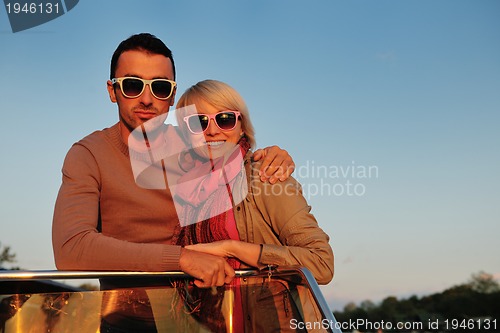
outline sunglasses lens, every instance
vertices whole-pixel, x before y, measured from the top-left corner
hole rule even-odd
[[[140,95],[143,89],[144,85],[142,81],[137,79],[127,78],[122,81],[122,89],[125,96],[130,97],[136,97]]]
[[[205,115],[200,115],[198,116],[193,116],[189,117],[188,122],[189,129],[194,133],[202,133],[208,126],[209,122],[209,118]]]
[[[210,116],[203,114],[202,114],[186,117],[188,126],[191,132],[197,134],[202,133],[209,127],[210,119],[214,116]],[[237,123],[237,114],[234,112],[221,112],[216,114],[214,118],[217,125],[221,130],[230,130],[234,129]]]
[[[172,88],[173,88],[171,83],[167,81],[163,81],[157,80],[159,81],[153,81],[152,86],[152,90],[154,94],[157,98],[164,99],[168,98],[172,92]]]
[[[215,118],[218,126],[223,130],[230,130],[234,128],[236,124],[237,118],[235,113],[233,112],[225,112],[217,114]]]

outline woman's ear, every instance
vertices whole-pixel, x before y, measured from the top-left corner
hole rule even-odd
[[[107,83],[107,88],[108,92],[111,102],[116,103],[116,96],[114,87],[112,82],[110,81],[112,80],[108,80]]]

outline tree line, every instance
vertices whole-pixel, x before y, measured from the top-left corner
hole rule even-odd
[[[378,305],[367,299],[358,305],[351,302],[346,305],[342,311],[333,311],[338,323],[348,322],[371,323],[423,323],[423,331],[430,331],[485,331],[485,322],[489,323],[487,331],[500,331],[500,285],[491,274],[480,272],[472,275],[468,282],[454,286],[441,292],[421,297],[414,296],[404,299],[398,299],[393,296],[385,298]],[[378,330],[370,330],[370,327],[356,327],[360,331],[366,332]],[[389,331],[403,331],[407,332],[412,330],[393,328]],[[434,326],[430,323],[439,323]],[[457,324],[454,328],[451,324]]]

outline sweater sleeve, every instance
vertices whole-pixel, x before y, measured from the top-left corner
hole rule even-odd
[[[303,197],[300,184],[292,177],[287,180],[273,185],[261,183],[261,194],[255,199],[258,206],[265,219],[279,239],[281,245],[263,244],[261,255],[259,259],[259,264],[270,265],[300,265],[309,269],[319,284],[326,284],[330,282],[334,273],[334,254],[329,242],[329,237],[319,226],[315,218],[310,212],[311,208]]]
[[[99,168],[93,155],[87,148],[76,143],[69,151],[65,159],[62,171],[62,182],[55,205],[52,230],[52,238],[55,262],[58,269],[65,270],[108,270],[153,271],[180,270],[179,263],[180,247],[171,245],[135,243],[121,240],[106,236],[99,232],[99,202],[101,186]]]

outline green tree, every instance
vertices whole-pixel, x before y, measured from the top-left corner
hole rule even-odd
[[[398,308],[399,302],[397,298],[393,296],[388,296],[390,297],[386,297],[382,302],[381,301],[380,308],[387,318],[392,321],[396,320],[396,319],[398,315]]]
[[[351,302],[347,303],[344,307],[344,312],[354,312],[357,308],[356,304],[354,302]]]
[[[471,289],[479,293],[486,294],[494,293],[500,291],[500,286],[498,282],[494,279],[493,275],[483,272],[485,271],[481,271],[475,274],[472,274],[471,278],[468,283]]]
[[[360,307],[362,309],[368,312],[374,309],[377,306],[370,300],[365,300],[361,302]]]
[[[1,242],[0,245],[0,267],[5,263],[15,263],[16,261],[15,256],[16,258],[16,254],[12,253],[10,247],[11,246],[2,246]]]

